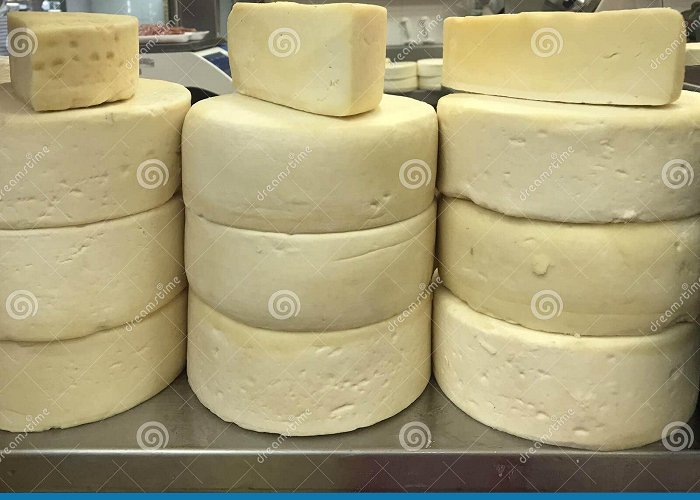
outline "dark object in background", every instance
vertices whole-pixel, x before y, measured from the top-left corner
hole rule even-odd
[[[700,2],[694,2],[688,11],[683,11],[682,14],[686,23],[687,42],[696,42],[700,41]]]

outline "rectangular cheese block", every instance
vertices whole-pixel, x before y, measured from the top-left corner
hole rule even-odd
[[[378,6],[359,4],[302,5],[291,2],[278,2],[269,4],[236,3],[228,19],[229,52],[234,86],[240,93],[312,113],[334,116],[348,116],[368,111],[378,106],[382,98],[384,73],[387,20],[386,9]]]
[[[37,111],[61,110],[86,107],[131,98],[136,90],[139,74],[138,51],[138,21],[135,17],[117,15],[73,13],[14,12],[8,15],[8,35],[7,44],[10,60],[12,86],[16,94]]]
[[[596,13],[538,12],[505,15],[446,19],[444,27],[444,70],[443,85],[450,88],[478,93],[547,101],[625,105],[665,105],[679,98],[683,82],[686,38],[683,18],[680,13],[671,9],[639,9]]]

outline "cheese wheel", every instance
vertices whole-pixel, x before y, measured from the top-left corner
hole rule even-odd
[[[10,54],[13,86],[17,94],[36,111],[46,111],[88,107],[104,103],[132,98],[136,90],[139,74],[138,18],[130,16],[86,13],[11,12],[8,16],[8,28],[7,47]]]
[[[417,74],[417,63],[414,61],[398,61],[396,62],[386,62],[385,69],[384,80],[398,80],[415,77]]]
[[[438,224],[440,275],[449,289],[473,308],[491,316],[539,330],[587,335],[641,335],[655,333],[678,321],[690,321],[700,315],[700,259],[696,256],[700,243],[700,225],[697,217],[662,223],[588,225],[545,222],[510,217],[484,209],[466,200],[445,199],[441,207]]]
[[[498,95],[545,101],[624,105],[665,105],[678,100],[683,84],[686,36],[683,15],[670,8],[641,8],[591,13],[565,12],[527,12],[513,15],[450,17],[444,21],[444,70],[443,83],[446,87],[481,94]]]
[[[48,113],[35,113],[14,96],[8,84],[0,86],[0,130],[4,135],[11,134],[12,140],[1,141],[0,150],[0,229],[25,229],[78,225],[130,215],[154,208],[166,202],[180,185],[180,145],[182,124],[190,105],[190,95],[187,89],[174,83],[140,79],[135,97],[127,101],[83,109]]]
[[[196,104],[186,118],[183,135],[183,192],[187,207],[212,221],[231,226],[262,231],[301,233],[343,232],[386,225],[413,217],[428,208],[433,201],[437,153],[437,120],[435,112],[429,105],[407,98],[385,95],[378,109],[350,118],[324,117],[298,111],[237,94],[207,99]]]
[[[695,43],[688,43],[686,46],[686,55],[685,66],[695,66],[700,65],[700,41]]]
[[[150,398],[168,386],[184,368],[186,355],[186,334],[187,292],[182,292],[171,302],[137,322],[129,329],[125,326],[103,331],[78,339],[35,343],[0,341],[0,378],[4,387],[0,394],[0,429],[15,432],[28,432],[70,427],[103,419],[127,410]]]
[[[292,2],[252,3],[236,2],[228,19],[228,45],[236,50],[229,50],[231,71],[234,87],[242,94],[317,114],[335,116],[354,115],[375,109],[382,97],[382,83],[386,50],[387,12],[384,7],[355,3],[338,3],[323,5],[305,5]]]
[[[250,327],[229,318],[211,308],[190,291],[188,369],[189,384],[201,402],[220,418],[250,430],[288,435],[318,435],[345,432],[371,425],[396,414],[411,404],[423,391],[430,377],[430,360],[431,300],[421,301],[400,323],[397,318],[360,328],[321,334],[263,330]]]
[[[188,210],[186,226],[186,267],[191,288],[206,302],[219,311],[248,325],[274,330],[311,331],[345,330],[383,321],[404,309],[431,279],[435,230],[435,204],[416,217],[389,226],[361,231],[315,235],[294,235],[238,229],[212,223]]]
[[[422,77],[418,76],[418,82],[419,88],[423,90],[442,90],[441,80],[441,76],[431,77]]]
[[[421,59],[417,61],[417,73],[419,77],[442,77],[443,59],[441,58],[429,58],[427,59]]]
[[[637,447],[659,440],[667,424],[686,422],[695,410],[700,379],[700,336],[696,324],[679,324],[655,336],[631,337],[576,337],[531,330],[479,314],[442,287],[435,295],[433,340],[435,376],[445,395],[467,414],[490,427],[534,441],[536,449],[544,443],[596,450],[616,450]]]
[[[395,80],[385,80],[384,85],[384,91],[388,93],[404,93],[413,91],[418,88],[418,79],[416,75],[411,77]]]
[[[602,222],[671,220],[700,213],[700,182],[693,182],[694,170],[700,163],[700,93],[684,91],[677,102],[663,107],[614,107],[553,103],[468,94],[453,94],[440,99],[438,105],[441,139],[439,189],[448,196],[468,198],[480,205],[506,214],[537,219],[592,223]]]
[[[181,199],[175,197],[161,207],[125,218],[75,227],[10,231],[0,231],[0,247],[4,256],[0,261],[0,340],[43,342],[81,337],[126,323],[164,303],[171,301],[186,285],[183,267],[183,208]]]

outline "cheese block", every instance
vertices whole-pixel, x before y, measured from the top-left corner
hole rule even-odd
[[[305,111],[329,116],[346,116],[365,112],[375,108],[381,100],[386,45],[387,11],[382,6],[346,3],[319,5],[305,5],[292,2],[275,2],[267,4],[235,3],[228,20],[228,41],[233,50],[229,51],[230,62],[234,86],[240,93]]]
[[[668,222],[592,225],[553,223],[511,217],[487,210],[465,200],[443,199],[438,222],[438,255],[441,276],[448,288],[477,311],[537,330],[585,335],[640,335],[656,333],[678,321],[690,321],[700,315],[700,259],[696,256],[700,243],[700,225],[697,217]]]
[[[188,89],[173,83],[151,80],[139,80],[137,94],[130,100],[85,109],[48,113],[34,113],[11,93],[9,84],[0,86],[0,134],[13,140],[0,142],[0,229],[26,229],[78,225],[130,215],[160,206],[173,196],[180,183],[180,146],[182,123],[191,103]]]
[[[686,55],[685,66],[695,66],[700,65],[700,42],[696,42],[694,43],[688,43],[686,46]]]
[[[172,300],[186,285],[183,267],[183,208],[181,199],[175,198],[156,209],[120,219],[74,227],[28,230],[0,231],[0,340],[43,342],[81,337],[127,323]]]
[[[433,358],[436,378],[445,395],[458,407],[477,420],[493,428],[534,441],[537,450],[543,443],[595,450],[617,450],[641,446],[661,439],[664,428],[669,424],[685,422],[692,416],[697,402],[700,373],[700,335],[696,324],[679,324],[655,336],[631,337],[576,337],[531,330],[504,322],[476,312],[444,288],[436,292],[434,310]]]
[[[362,115],[349,118],[325,117],[299,111],[245,96],[233,94],[211,98],[197,103],[186,118],[183,134],[183,188],[185,203],[191,210],[221,224],[262,231],[301,233],[343,232],[387,225],[413,217],[426,209],[433,202],[437,155],[437,120],[435,112],[429,105],[409,98],[385,95],[379,107]]]
[[[318,334],[257,329],[231,319],[211,308],[190,291],[188,369],[189,384],[201,402],[222,419],[247,429],[285,435],[318,435],[345,432],[374,424],[396,414],[411,404],[423,391],[431,375],[430,363],[431,299],[423,300],[399,322],[397,318],[355,329]]]
[[[10,74],[9,57],[4,56],[0,56],[0,84],[10,82]]]
[[[418,85],[420,89],[425,90],[441,90],[442,86],[441,81],[441,76],[430,77],[426,77],[418,76]]]
[[[139,73],[138,19],[131,16],[78,13],[11,12],[8,16],[8,30],[7,47],[10,54],[12,85],[17,95],[37,111],[61,110],[86,107],[131,98],[136,91]]]
[[[537,12],[492,16],[449,17],[444,22],[444,70],[443,83],[446,87],[477,93],[549,101],[625,105],[663,105],[673,102],[679,97],[683,83],[686,35],[683,16],[675,10],[654,8],[590,13],[558,12]]]
[[[417,61],[417,73],[419,77],[442,77],[443,59],[441,58],[428,58],[426,59],[421,59]]]
[[[439,189],[448,196],[467,198],[482,206],[510,215],[547,220],[590,223],[629,221],[652,221],[677,219],[700,213],[700,182],[693,182],[695,168],[700,167],[700,93],[683,91],[679,100],[665,107],[620,107],[542,102],[471,94],[454,94],[441,98],[438,104],[441,139]]]
[[[412,76],[412,77],[395,80],[385,80],[384,85],[384,91],[388,93],[402,93],[414,91],[418,88],[418,76]]]
[[[213,223],[187,210],[185,253],[187,273],[191,288],[207,303],[226,315],[252,326],[274,330],[303,331],[332,331],[358,327],[383,321],[398,313],[410,304],[431,279],[435,233],[435,204],[409,220],[384,227],[361,231],[315,235],[294,235],[238,229]]]
[[[121,413],[150,398],[165,388],[184,369],[186,354],[186,329],[187,293],[182,291],[173,301],[142,319],[129,330],[124,326],[98,332],[83,338],[44,343],[0,341],[0,379],[4,388],[0,393],[0,429],[13,432],[31,432],[57,428],[65,428],[96,421]]]
[[[414,77],[417,75],[417,63],[414,61],[397,61],[395,62],[391,61],[386,63],[385,68],[385,73],[384,80],[399,80]]]

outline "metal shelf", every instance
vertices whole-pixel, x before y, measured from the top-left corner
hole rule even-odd
[[[284,490],[317,491],[321,490],[364,491],[499,491],[660,490],[700,491],[700,444],[697,439],[691,449],[670,453],[659,443],[635,450],[607,454],[544,446],[522,464],[520,456],[534,444],[482,426],[456,408],[432,382],[421,398],[401,414],[369,428],[335,436],[300,438],[287,438],[247,431],[222,421],[205,409],[192,393],[183,374],[170,388],[133,410],[101,422],[75,428],[28,435],[19,448],[0,461],[0,490],[18,491],[77,490],[101,491]],[[428,448],[408,452],[400,445],[399,434],[404,424],[420,422],[429,428],[432,440]],[[166,448],[144,451],[137,442],[138,431],[146,422],[159,421],[169,434]],[[16,435],[0,431],[0,444],[11,442]],[[699,415],[691,422],[696,436],[700,436]],[[278,449],[262,456],[275,440],[280,443]]]

